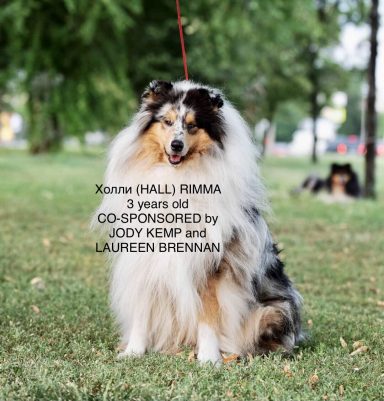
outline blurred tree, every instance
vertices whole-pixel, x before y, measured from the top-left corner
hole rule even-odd
[[[174,1],[163,1],[141,0],[141,12],[136,14],[133,18],[133,24],[130,25],[125,36],[125,45],[130,56],[131,56],[126,66],[129,79],[135,92],[136,96],[140,96],[144,89],[152,79],[170,80],[183,79],[183,70],[180,49],[178,26],[175,5]],[[182,13],[187,15],[187,3],[182,4],[183,8]]]
[[[377,127],[376,104],[376,66],[378,42],[379,16],[378,10],[379,8],[379,0],[371,0],[370,23],[371,32],[370,37],[370,55],[368,67],[368,91],[367,100],[366,123],[366,136],[365,143],[366,147],[365,164],[365,196],[369,198],[375,198],[375,168],[376,146],[376,131]]]
[[[10,41],[10,37],[9,32],[6,25],[3,21],[4,17],[3,13],[0,12],[0,112],[8,107],[5,97],[8,90],[8,85],[11,75],[11,64]]]
[[[349,22],[360,23],[364,20],[366,7],[365,6],[365,0],[312,0],[312,11],[307,19],[307,28],[300,31],[296,36],[298,45],[303,49],[302,57],[303,61],[306,65],[306,75],[310,84],[310,89],[308,95],[309,110],[313,123],[313,146],[311,158],[313,163],[317,163],[317,142],[318,138],[317,125],[317,121],[323,108],[327,102],[331,94],[346,87],[348,80],[348,72],[333,59],[332,48],[338,43],[342,26]]]
[[[281,104],[278,109],[276,115],[275,119],[276,123],[276,140],[284,142],[290,142],[292,138],[292,134],[298,127],[298,122],[302,120],[306,117],[306,106],[304,100],[300,102],[295,99],[293,101],[289,101]]]
[[[13,73],[28,96],[27,105],[27,121],[31,151],[35,153],[54,149],[60,147],[65,132],[81,136],[88,130],[97,129],[108,130],[120,125],[132,106],[127,101],[126,93],[131,91],[130,84],[126,77],[125,68],[128,56],[124,42],[124,33],[132,22],[132,17],[140,12],[141,2],[137,0],[126,2],[122,0],[111,0],[103,2],[92,2],[88,0],[28,1],[14,0],[6,2],[1,11],[2,21],[12,41],[8,41],[5,51],[12,56]]]
[[[301,31],[297,36],[298,41],[303,51],[302,57],[306,65],[306,74],[311,87],[308,95],[310,114],[313,121],[312,127],[313,133],[312,163],[317,163],[317,142],[318,138],[317,125],[317,121],[321,111],[327,100],[327,97],[338,87],[333,85],[337,79],[341,77],[339,65],[332,61],[328,50],[331,45],[337,42],[340,33],[338,8],[339,2],[323,0],[313,0],[313,8],[308,21],[312,28],[305,31]]]
[[[249,121],[253,123],[265,117],[269,122],[269,129],[265,130],[263,146],[274,127],[275,117],[280,104],[288,101],[308,99],[312,117],[316,123],[321,110],[332,93],[343,88],[346,82],[346,74],[342,67],[333,61],[330,49],[339,39],[341,16],[351,19],[355,10],[351,5],[342,7],[338,1],[292,0],[288,2],[281,0],[273,0],[266,2],[251,0],[240,2],[224,2],[216,0],[196,1],[188,3],[186,31],[191,76],[224,88]],[[315,150],[317,136],[315,123],[314,127]],[[313,158],[316,159],[316,153],[314,149]]]
[[[363,77],[364,73],[360,70],[355,69],[348,72],[349,77],[346,89],[346,91],[348,98],[346,110],[346,118],[345,122],[341,125],[338,131],[344,135],[355,135],[359,136],[361,132],[362,124],[362,114],[363,98],[362,89]]]
[[[240,2],[226,2],[211,0],[209,9],[205,1],[190,1],[186,28],[190,70],[192,76],[198,79],[224,88],[236,106],[242,110],[248,121],[254,123],[264,117],[268,119],[270,129],[266,129],[263,144],[273,126],[275,115],[280,103],[291,99],[299,99],[308,89],[304,66],[298,61],[300,50],[295,44],[294,35],[297,29],[301,29],[301,22],[305,20],[305,8],[310,0],[301,1],[295,0],[288,2],[281,0],[273,0],[266,2],[251,0]]]
[[[120,128],[137,105],[136,99],[151,79],[175,80],[183,77],[183,72],[176,16],[175,3],[164,0],[154,2],[150,0],[107,0],[100,2],[85,0],[7,0],[0,11],[0,22],[6,29],[8,39],[0,51],[12,56],[12,61],[3,68],[28,96],[27,111],[31,149],[36,152],[52,149],[59,146],[65,133],[75,134],[81,138],[85,131],[99,129],[111,132]],[[340,72],[331,62],[327,49],[338,36],[339,26],[336,22],[342,13],[333,16],[332,11],[340,6],[335,4],[352,2],[356,0],[326,0],[327,23],[319,23],[319,11],[315,6],[315,0],[245,0],[237,2],[218,0],[181,1],[189,67],[191,78],[224,89],[228,96],[243,113],[249,122],[254,123],[266,117],[273,128],[280,105],[296,101],[301,105],[309,95],[316,99],[316,116],[321,108],[321,96],[312,95],[328,93],[339,88]],[[264,143],[270,132],[266,129]]]
[[[380,113],[378,113],[378,124],[377,135],[379,139],[384,139],[384,113],[382,112]]]

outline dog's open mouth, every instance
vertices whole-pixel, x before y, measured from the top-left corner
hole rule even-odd
[[[169,153],[165,152],[167,154],[168,158],[169,163],[172,165],[177,165],[181,163],[184,159],[184,156],[181,155],[176,153],[172,154],[168,154]]]
[[[180,163],[181,163],[182,159],[182,156],[177,154],[174,154],[169,156],[169,162],[174,165],[176,165]]]

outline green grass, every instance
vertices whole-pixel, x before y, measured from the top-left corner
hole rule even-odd
[[[263,166],[263,173],[270,192],[274,214],[269,219],[275,236],[283,246],[287,271],[303,295],[305,302],[304,326],[309,334],[309,340],[299,348],[292,358],[285,358],[280,354],[227,364],[218,369],[188,361],[188,351],[178,356],[150,354],[141,359],[116,360],[117,335],[108,307],[108,275],[103,256],[94,252],[95,237],[88,229],[89,219],[99,199],[95,192],[95,183],[101,183],[104,166],[103,156],[87,156],[63,154],[33,158],[19,152],[1,151],[0,158],[0,400],[107,399],[150,400],[233,400],[384,400],[384,309],[376,302],[384,300],[384,175],[383,162],[379,167],[379,201],[362,201],[345,205],[327,205],[309,196],[291,198],[288,191],[313,169],[306,160],[270,159]],[[351,357],[352,342],[361,339],[369,351]],[[46,288],[38,291],[30,283],[34,277],[42,277]],[[324,160],[319,168],[325,172],[330,160]],[[310,385],[310,376],[318,375],[318,382]],[[340,346],[340,336],[346,340],[348,348]],[[291,374],[283,372],[288,364]],[[340,386],[344,387],[344,394],[340,396]]]

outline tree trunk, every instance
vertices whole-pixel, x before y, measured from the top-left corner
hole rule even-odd
[[[312,127],[313,143],[311,155],[311,160],[315,165],[318,161],[317,145],[318,141],[318,135],[317,124],[320,113],[321,108],[319,104],[319,94],[320,90],[319,85],[319,71],[317,67],[319,52],[317,45],[314,43],[309,46],[309,73],[308,77],[311,84],[310,103],[310,110],[312,121]],[[319,22],[323,25],[327,23],[327,14],[326,10],[327,4],[326,0],[316,0],[317,16]]]
[[[311,82],[310,105],[310,110],[312,121],[312,125],[313,145],[312,150],[311,159],[313,163],[318,163],[317,148],[318,137],[317,126],[317,121],[320,113],[320,109],[318,100],[319,92],[319,83],[318,72],[316,66],[316,61],[318,56],[317,49],[310,49],[310,62],[309,81]]]
[[[56,151],[61,149],[63,139],[63,135],[56,110],[53,106],[52,93],[53,89],[53,85],[49,77],[45,77],[44,81],[35,83],[31,82],[29,85],[29,94],[27,103],[28,117],[28,136],[30,153],[37,154]]]
[[[318,94],[315,90],[311,96],[311,107],[312,127],[313,143],[311,159],[314,164],[318,163],[317,148],[318,137],[317,128],[317,122],[319,114],[319,110],[317,98]]]
[[[273,133],[274,127],[274,123],[275,107],[271,107],[270,111],[266,117],[269,123],[268,127],[265,130],[263,136],[262,145],[261,156],[263,157],[267,154],[268,148],[271,137],[271,133]]]
[[[365,143],[366,147],[365,162],[365,197],[370,198],[375,198],[375,168],[376,146],[376,110],[375,106],[376,100],[376,70],[377,48],[378,47],[377,38],[379,22],[378,7],[379,0],[372,0],[370,19],[371,32],[370,37],[370,55],[368,67],[368,93],[367,100],[366,123],[366,134]]]

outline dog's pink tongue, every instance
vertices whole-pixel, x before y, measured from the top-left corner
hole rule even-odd
[[[172,163],[176,163],[180,162],[181,158],[181,156],[176,154],[174,154],[170,156],[170,159]]]

